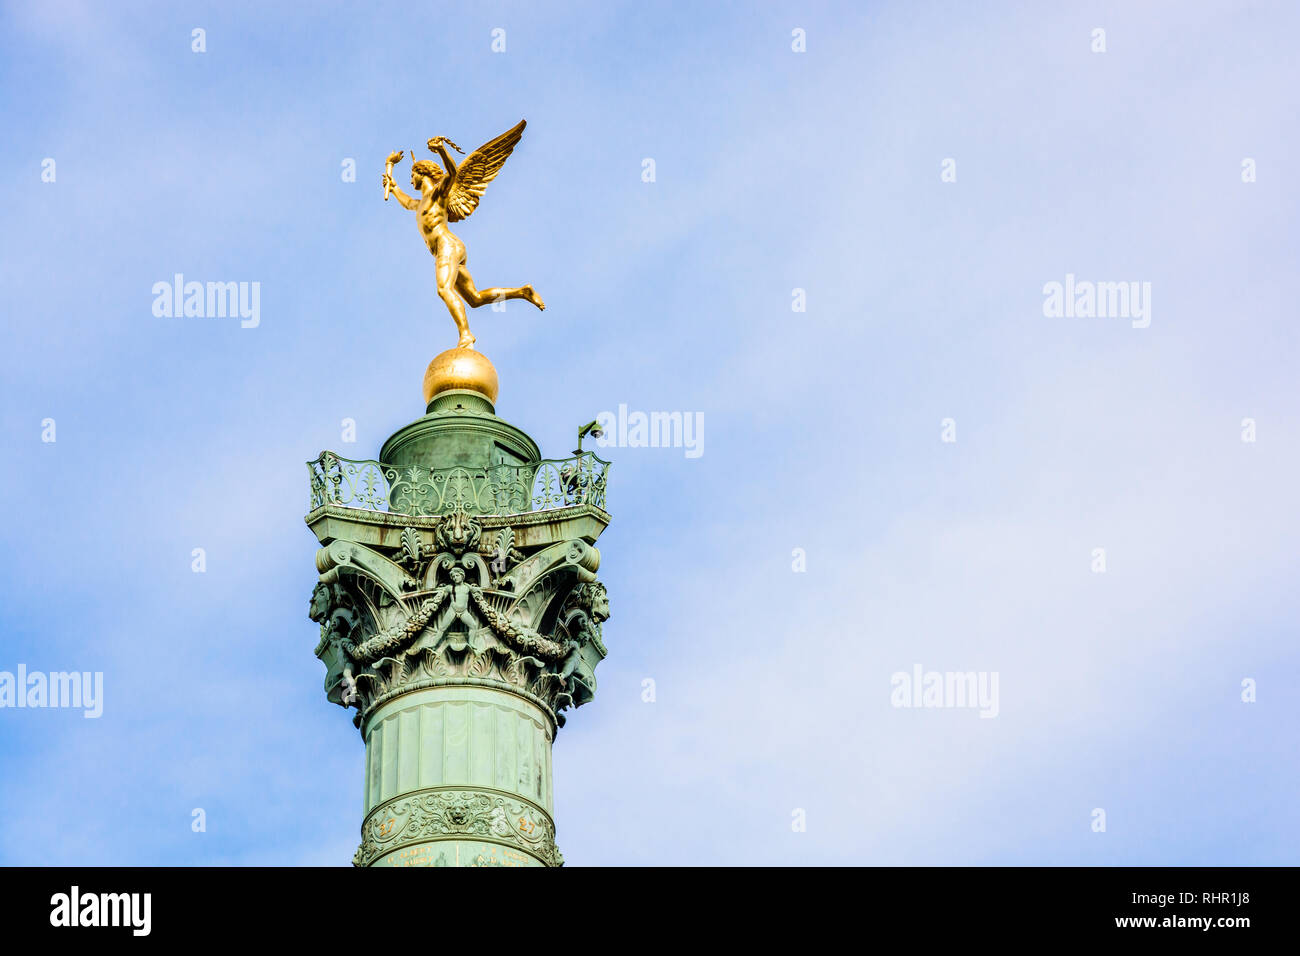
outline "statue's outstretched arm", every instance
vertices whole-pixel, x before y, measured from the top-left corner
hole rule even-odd
[[[447,149],[445,137],[435,137],[427,141],[427,147],[432,151],[436,152],[441,158],[448,174],[449,180],[454,180],[457,173],[457,165]]]
[[[408,210],[415,210],[418,205],[418,201],[406,194],[398,187],[394,183],[390,187],[392,193],[403,207]]]

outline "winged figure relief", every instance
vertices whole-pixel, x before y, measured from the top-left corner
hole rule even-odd
[[[394,164],[401,161],[403,154],[400,150],[389,155],[383,179],[385,201],[393,194],[405,209],[415,211],[420,232],[435,261],[438,294],[449,310],[459,333],[458,348],[472,348],[475,341],[467,320],[465,305],[476,308],[489,303],[510,299],[525,299],[542,311],[546,306],[531,285],[478,289],[467,267],[466,249],[463,243],[449,228],[449,223],[466,219],[474,212],[487,187],[496,177],[522,136],[527,121],[518,124],[472,152],[458,166],[449,150],[464,152],[446,137],[439,136],[427,140],[428,149],[442,159],[442,167],[430,160],[415,160],[412,149],[411,184],[419,196],[411,197],[398,188],[393,177]]]

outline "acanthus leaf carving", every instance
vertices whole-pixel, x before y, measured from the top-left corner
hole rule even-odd
[[[319,564],[322,579],[312,596],[310,615],[323,626],[317,653],[327,666],[326,688],[334,702],[357,708],[357,727],[378,701],[389,699],[406,686],[471,680],[477,683],[496,683],[547,707],[559,726],[565,721],[560,711],[592,700],[595,688],[594,668],[606,654],[600,627],[610,614],[605,586],[593,578],[599,552],[580,541],[559,542],[527,555],[516,548],[513,528],[499,528],[493,539],[491,574],[478,545],[484,535],[477,519],[461,511],[443,515],[433,530],[433,544],[426,544],[417,528],[403,528],[395,544],[380,549],[338,541],[322,550],[330,559]]]

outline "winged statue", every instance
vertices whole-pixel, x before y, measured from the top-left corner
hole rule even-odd
[[[445,171],[431,160],[416,160],[412,149],[411,182],[419,197],[409,196],[400,189],[393,178],[393,167],[403,156],[401,150],[388,155],[383,181],[385,201],[393,194],[405,209],[415,211],[422,236],[435,261],[438,294],[449,310],[459,333],[457,348],[472,348],[475,341],[467,320],[465,305],[476,308],[494,302],[510,299],[525,299],[542,311],[546,306],[531,285],[478,289],[468,269],[465,244],[449,229],[449,223],[464,220],[474,212],[487,187],[496,177],[522,136],[527,121],[521,120],[519,124],[475,150],[457,165],[448,149],[464,154],[456,144],[441,136],[428,139],[427,148],[441,158]]]

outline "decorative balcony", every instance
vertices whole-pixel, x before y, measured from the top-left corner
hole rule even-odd
[[[459,510],[472,515],[507,515],[585,505],[605,509],[607,473],[610,463],[589,452],[563,460],[546,460],[524,465],[497,464],[482,468],[397,468],[372,460],[349,460],[324,451],[318,459],[307,463],[311,477],[311,511],[326,505],[397,514],[434,517]]]

